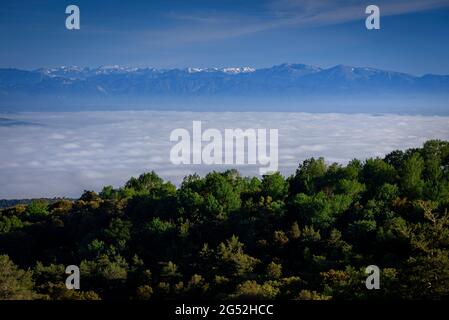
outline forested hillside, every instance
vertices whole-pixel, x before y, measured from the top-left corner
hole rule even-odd
[[[121,188],[106,187],[98,194],[87,190],[77,201],[62,200],[51,203],[41,200],[0,210],[0,299],[171,299],[175,298],[234,299],[252,298],[269,299],[449,299],[449,142],[433,140],[424,144],[423,148],[392,152],[382,159],[354,160],[347,165],[327,164],[325,159],[309,159],[300,164],[295,174],[287,178],[279,174],[265,176],[261,179],[241,177],[237,171],[213,172],[202,178],[195,175],[186,177],[179,189],[169,182],[165,182],[153,172],[131,179]],[[81,290],[66,290],[64,269],[68,265],[79,265],[81,270]],[[367,290],[365,286],[365,267],[374,264],[381,269],[380,290]]]

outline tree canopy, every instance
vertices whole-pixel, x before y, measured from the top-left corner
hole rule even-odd
[[[235,170],[212,172],[203,177],[196,175],[187,176],[179,187],[164,181],[154,171],[131,179],[121,188],[105,186],[101,192],[85,191],[78,200],[63,199],[56,201],[34,200],[28,204],[18,204],[0,211],[0,299],[166,299],[192,297],[200,299],[293,299],[316,300],[341,299],[449,299],[449,142],[432,139],[419,148],[392,152],[384,157],[350,161],[347,165],[327,163],[323,158],[303,160],[294,174],[286,178],[279,173],[258,177],[243,177]],[[365,268],[373,263],[381,269],[380,290],[368,290],[365,286]],[[81,271],[81,290],[65,289],[66,265],[78,265]]]

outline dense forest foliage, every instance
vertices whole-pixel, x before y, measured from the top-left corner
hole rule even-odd
[[[36,199],[0,199],[0,209],[6,208],[14,206],[21,204],[28,205]],[[44,200],[49,204],[62,200],[72,200],[69,198],[44,198],[40,200]]]
[[[392,152],[383,158],[350,161],[347,165],[327,164],[323,158],[305,160],[291,177],[285,178],[277,173],[259,178],[241,177],[237,171],[213,172],[202,178],[196,175],[187,176],[178,188],[151,172],[129,180],[122,188],[105,187],[99,194],[87,190],[77,201],[63,200],[50,203],[44,200],[36,200],[27,205],[18,205],[0,211],[0,299],[245,299],[449,299],[449,142],[433,140],[425,143],[423,148]],[[69,290],[65,288],[66,265],[79,265],[81,272],[81,290]],[[380,266],[381,281],[379,290],[367,290],[365,268],[372,264]]]

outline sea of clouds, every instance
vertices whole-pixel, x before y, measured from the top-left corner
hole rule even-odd
[[[197,172],[201,175],[213,170],[221,171],[235,167],[244,175],[258,175],[259,165],[223,166],[191,165],[173,165],[170,161],[170,149],[176,143],[169,140],[171,131],[177,128],[192,130],[192,121],[202,121],[202,129],[213,128],[223,130],[227,128],[262,128],[279,130],[279,170],[285,175],[291,175],[305,158],[324,156],[327,162],[337,162],[343,164],[354,158],[364,159],[384,155],[394,150],[421,146],[428,139],[449,139],[449,117],[430,116],[348,114],[328,114],[265,112],[260,113],[242,112],[187,112],[127,111],[123,112],[31,113],[0,114],[0,184],[0,199],[47,197],[79,197],[83,190],[100,191],[104,185],[122,186],[131,176],[137,176],[144,172],[154,170],[163,178],[179,185],[184,176]]]

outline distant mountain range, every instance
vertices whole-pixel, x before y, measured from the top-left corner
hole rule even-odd
[[[89,101],[94,105],[103,99],[110,102],[117,98],[130,99],[166,98],[201,97],[258,97],[317,97],[363,95],[415,95],[419,94],[432,95],[449,95],[449,75],[439,75],[429,74],[422,76],[414,76],[409,74],[370,68],[339,65],[329,68],[323,68],[302,64],[282,64],[267,68],[255,69],[250,67],[165,69],[145,68],[133,68],[117,66],[104,66],[97,68],[63,67],[53,68],[44,68],[30,71],[15,69],[0,69],[0,107],[4,109],[22,102],[26,104],[43,102],[74,103],[83,104]]]

